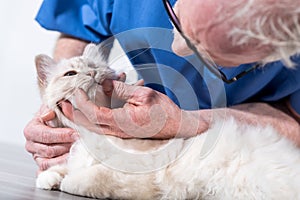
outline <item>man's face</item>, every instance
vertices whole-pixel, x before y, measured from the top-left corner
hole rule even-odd
[[[181,24],[183,32],[197,48],[200,53],[206,51],[217,64],[224,66],[235,66],[244,63],[248,63],[258,61],[269,55],[271,50],[270,46],[261,44],[261,42],[255,39],[247,39],[247,43],[239,43],[239,40],[243,38],[238,33],[234,33],[235,28],[246,27],[249,20],[247,17],[247,12],[240,13],[241,17],[238,17],[238,11],[246,6],[242,2],[248,0],[229,1],[219,0],[179,0],[175,5],[174,9]],[[183,56],[193,53],[186,45],[184,40],[177,31],[175,31],[173,44],[172,45],[173,51],[179,55]],[[251,13],[249,13],[249,17],[251,17]]]

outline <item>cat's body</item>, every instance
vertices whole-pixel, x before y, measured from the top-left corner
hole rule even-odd
[[[106,78],[116,78],[114,74],[98,54],[98,48],[94,45],[88,45],[82,57],[73,58],[56,64],[49,57],[39,56],[36,61],[44,103],[55,111],[59,120],[59,124],[73,128],[79,131],[81,139],[73,144],[67,164],[52,167],[39,175],[36,183],[38,188],[49,189],[57,188],[63,191],[74,194],[100,198],[125,199],[300,199],[300,150],[294,147],[292,143],[278,134],[270,127],[265,128],[239,125],[232,119],[223,124],[214,124],[206,133],[187,139],[174,139],[166,141],[152,140],[124,140],[113,137],[95,134],[73,123],[64,117],[56,105],[59,100],[66,99],[72,101],[71,96],[76,88],[82,88],[87,92],[90,98],[100,106],[110,106],[110,99],[102,93],[99,84]],[[215,135],[219,135],[216,144],[205,155],[202,150],[205,145],[207,135]],[[56,67],[51,71],[45,73],[51,66]]]

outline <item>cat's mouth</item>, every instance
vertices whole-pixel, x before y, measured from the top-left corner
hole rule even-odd
[[[113,87],[113,80],[109,79],[106,79],[102,81],[103,82],[98,84],[102,87],[103,92],[108,96],[111,96],[114,88]]]
[[[89,90],[94,87],[96,90],[100,90],[104,92],[107,96],[111,96],[113,91],[113,80],[111,79],[102,79],[98,80],[96,79],[92,79],[90,83],[88,85],[85,91],[88,92],[88,90]]]

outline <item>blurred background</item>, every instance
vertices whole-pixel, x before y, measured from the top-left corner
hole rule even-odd
[[[34,57],[39,54],[43,53],[51,56],[56,39],[59,36],[57,32],[48,31],[43,29],[39,25],[34,19],[42,0],[12,0],[8,1],[1,1],[0,14],[0,23],[2,27],[0,34],[0,67],[1,71],[0,86],[0,143],[16,144],[24,146],[25,140],[23,134],[23,130],[26,125],[32,118],[39,108],[41,103],[36,82],[36,75],[34,61]],[[136,79],[136,74],[122,50],[119,47],[118,43],[115,43],[110,58],[113,68],[120,72],[120,67],[126,67],[125,71],[129,77],[128,82],[133,83]]]
[[[0,143],[11,143],[21,145],[25,145],[25,140],[23,134],[23,129],[27,123],[38,109],[40,105],[40,100],[36,80],[34,60],[35,55],[42,53],[52,55],[52,48],[59,33],[47,31],[41,28],[34,19],[42,0],[11,0],[9,1],[1,1],[0,12],[0,23],[2,27],[0,35],[0,67],[1,71],[0,86]]]

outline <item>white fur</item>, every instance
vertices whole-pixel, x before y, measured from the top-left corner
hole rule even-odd
[[[94,134],[85,129],[74,124],[65,118],[56,106],[57,97],[61,98],[59,91],[55,90],[54,96],[49,95],[56,83],[49,81],[49,85],[47,87],[44,100],[50,108],[54,108],[58,117],[64,126],[72,127],[80,132],[81,140],[73,144],[67,165],[55,166],[41,173],[37,179],[36,186],[45,189],[52,189],[57,188],[68,193],[98,198],[127,199],[300,199],[300,150],[270,127],[256,127],[238,124],[234,119],[229,119],[222,123],[214,123],[208,131],[198,136],[187,139],[175,139],[167,141],[143,140],[124,140],[108,136]],[[98,83],[90,81],[74,81],[81,84],[75,87],[83,87],[87,91],[91,91]],[[208,151],[203,148],[207,143],[207,137],[210,135],[218,136],[215,145],[210,146]],[[68,98],[75,89],[61,88],[61,92]],[[107,66],[95,70],[104,77],[107,72]],[[142,148],[146,146],[154,147],[146,149]],[[52,77],[55,81],[56,77],[54,73]],[[87,78],[81,75],[81,79]],[[62,86],[67,87],[67,83]]]
[[[289,141],[278,134],[270,127],[263,128],[237,124],[233,119],[229,119],[224,125],[221,131],[215,125],[204,134],[197,136],[193,144],[181,159],[168,169],[171,176],[166,177],[162,176],[163,187],[165,192],[165,196],[171,199],[192,199],[200,197],[202,199],[300,199],[300,192],[298,188],[300,183],[300,171],[299,167],[300,159],[300,150],[293,146]],[[212,134],[216,131],[220,131],[221,134],[217,143],[210,153],[205,157],[200,158],[200,149],[204,142],[205,134]]]

